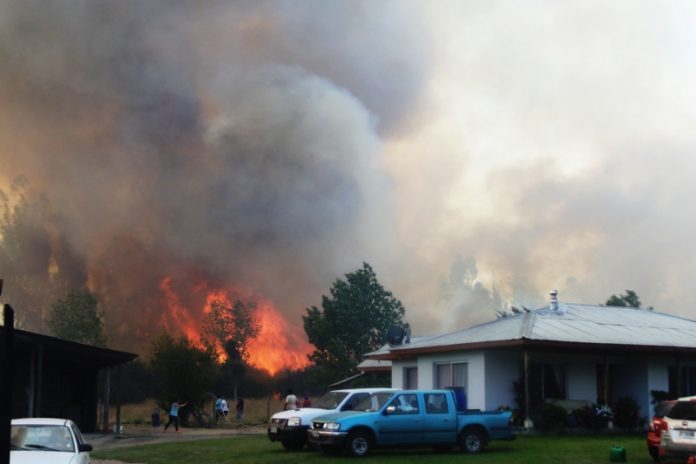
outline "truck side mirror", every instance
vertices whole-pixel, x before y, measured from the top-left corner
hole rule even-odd
[[[389,405],[383,412],[384,416],[385,415],[393,414],[396,410],[396,407],[393,405]]]

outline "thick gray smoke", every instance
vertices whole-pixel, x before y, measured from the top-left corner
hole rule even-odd
[[[376,249],[387,252],[391,206],[381,135],[407,128],[406,109],[418,102],[422,78],[422,37],[412,36],[418,14],[389,2],[212,2],[70,2],[16,1],[0,5],[0,184],[6,192],[15,176],[24,176],[26,196],[45,195],[50,205],[51,215],[36,219],[33,245],[43,251],[39,258],[29,249],[23,257],[38,262],[46,282],[46,266],[63,276],[80,269],[64,286],[89,284],[104,300],[115,347],[139,345],[159,331],[165,304],[160,285],[167,276],[184,304],[200,309],[203,288],[245,288],[271,299],[294,326],[305,307],[316,303],[334,279],[357,267]],[[74,260],[51,258],[48,227],[66,243],[60,248]],[[6,287],[6,297],[20,308],[30,303],[17,288]],[[41,328],[39,312],[23,320],[27,328]]]

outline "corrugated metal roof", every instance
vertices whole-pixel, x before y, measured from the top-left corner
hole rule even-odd
[[[696,321],[647,309],[560,303],[557,311],[546,307],[506,317],[451,333],[430,337],[414,337],[410,344],[393,347],[386,346],[377,351],[397,353],[401,350],[421,349],[481,343],[502,342],[525,340],[577,343],[636,346],[655,346],[696,349]]]

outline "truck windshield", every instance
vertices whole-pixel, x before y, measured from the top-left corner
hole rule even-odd
[[[354,411],[376,411],[386,404],[389,399],[394,395],[394,392],[380,392],[378,393],[374,393],[369,396],[355,406]]]
[[[333,392],[333,391],[326,394],[317,401],[314,406],[315,408],[331,410],[338,408],[339,404],[348,396],[348,392]]]

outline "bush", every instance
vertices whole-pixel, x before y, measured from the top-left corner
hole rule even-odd
[[[541,409],[537,422],[540,429],[544,431],[557,431],[562,429],[566,425],[567,413],[563,407],[552,404],[544,404]]]
[[[630,397],[621,397],[616,403],[614,409],[615,412],[614,417],[614,422],[618,427],[627,428],[634,428],[638,426],[640,419],[639,412],[640,408],[635,400]]]
[[[572,414],[576,419],[577,426],[596,429],[600,429],[607,426],[608,422],[613,418],[613,414],[610,408],[605,405],[599,405],[593,404],[574,410]]]

